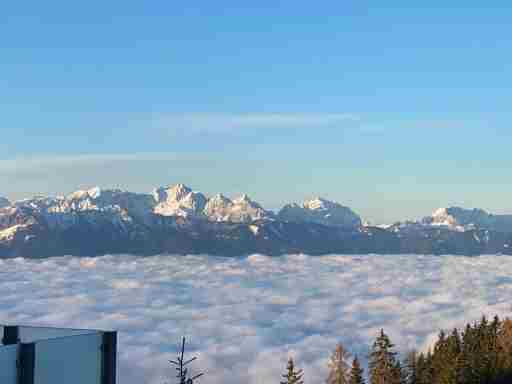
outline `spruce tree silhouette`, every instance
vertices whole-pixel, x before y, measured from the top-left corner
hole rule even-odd
[[[295,369],[294,362],[292,357],[290,357],[287,364],[287,373],[282,375],[282,376],[285,380],[280,383],[281,384],[304,384],[303,377],[303,370],[296,371]]]
[[[349,384],[365,384],[364,377],[364,373],[363,368],[362,368],[358,359],[357,355],[356,355],[353,360],[351,369],[350,374]]]
[[[400,375],[397,369],[396,353],[391,349],[395,346],[391,342],[388,336],[384,332],[382,328],[380,333],[373,345],[370,355],[369,367],[370,379],[370,384],[400,384]]]
[[[177,366],[176,369],[178,372],[177,376],[178,380],[178,384],[194,384],[195,380],[204,375],[204,373],[198,374],[192,377],[188,377],[188,369],[186,366],[197,359],[197,357],[194,357],[188,361],[184,361],[185,347],[185,341],[186,343],[185,337],[182,337],[181,352],[177,357],[177,361],[169,360],[169,362]]]
[[[350,365],[349,363],[350,355],[343,345],[340,343],[338,343],[334,352],[331,357],[328,365],[330,370],[329,375],[326,381],[327,384],[348,384],[350,376]]]

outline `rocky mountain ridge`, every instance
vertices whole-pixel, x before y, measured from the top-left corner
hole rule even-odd
[[[512,215],[497,215],[491,214],[481,209],[466,209],[458,207],[451,207],[447,208],[441,208],[437,210],[429,217],[423,219],[423,224],[436,226],[444,226],[455,230],[462,231],[474,229],[483,229],[507,232],[512,231]]]
[[[362,226],[362,219],[349,208],[338,203],[329,201],[319,197],[311,200],[307,200],[301,205],[294,203],[285,205],[279,212],[278,217],[283,221],[300,223],[301,222],[310,222],[330,226],[349,228],[354,228]]]
[[[339,253],[450,253],[455,254],[512,253],[512,216],[490,214],[482,210],[468,210],[455,207],[440,209],[421,220],[377,227],[363,224],[361,218],[347,206],[321,198],[307,200],[301,204],[287,204],[276,214],[265,209],[246,195],[231,199],[221,194],[209,197],[182,184],[157,188],[150,194],[95,188],[76,192],[64,197],[39,197],[12,202],[0,197],[0,257],[43,257],[69,254],[78,255],[99,255],[107,253],[129,253],[149,255],[159,253],[205,253],[229,256],[254,253],[277,254],[302,252],[312,254]]]

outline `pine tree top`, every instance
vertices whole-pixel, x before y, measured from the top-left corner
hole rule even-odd
[[[280,382],[282,383],[280,384],[304,384],[303,377],[303,371],[302,369],[297,371],[295,369],[295,365],[292,357],[290,357],[287,364],[287,373],[282,375],[282,376],[285,380]]]
[[[358,357],[356,355],[353,360],[351,369],[350,374],[349,384],[363,384],[365,383],[364,378],[364,371],[360,364]]]
[[[335,350],[332,355],[328,364],[329,370],[329,375],[326,381],[327,384],[347,384],[349,379],[350,373],[350,355],[343,345],[340,343],[338,343]]]

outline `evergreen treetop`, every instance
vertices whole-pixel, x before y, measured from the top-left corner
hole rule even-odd
[[[349,384],[365,384],[364,377],[364,371],[360,364],[360,363],[357,356],[355,356],[353,360],[350,372],[350,375]]]
[[[343,345],[340,342],[336,347],[336,348],[332,355],[328,364],[329,368],[329,375],[326,381],[327,384],[346,384],[349,382],[350,374],[350,365],[348,361],[350,359],[350,355]]]
[[[369,358],[370,358],[369,362],[370,384],[399,384],[400,382],[399,375],[397,375],[397,364],[396,357],[397,353],[392,350],[394,346],[387,335],[385,334],[383,329],[381,329],[380,333],[373,345]]]
[[[290,357],[287,364],[287,373],[281,376],[285,379],[279,384],[304,384],[303,377],[303,371],[301,370],[296,371],[295,368],[294,362],[292,357]]]

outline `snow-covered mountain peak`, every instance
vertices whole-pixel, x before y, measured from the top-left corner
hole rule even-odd
[[[75,200],[90,199],[94,199],[92,200],[99,198],[101,195],[102,191],[100,187],[96,186],[88,190],[79,190],[72,193],[66,198],[69,200]]]
[[[444,208],[439,208],[434,211],[431,216],[432,224],[442,225],[446,225],[463,224],[458,222],[460,220],[465,221],[470,220],[478,215],[482,214],[485,216],[489,216],[486,212],[482,210],[472,209],[466,209],[458,207],[442,207]]]
[[[225,206],[232,205],[233,201],[232,200],[221,193],[218,193],[212,197],[208,199],[207,206],[213,204],[217,206]]]
[[[225,222],[241,222],[248,223],[263,219],[267,219],[273,217],[273,214],[265,210],[257,203],[253,201],[245,194],[232,200],[220,194],[219,194],[208,200],[204,212],[210,221]]]
[[[251,199],[248,195],[244,194],[232,200],[233,204],[238,205],[250,206],[257,209],[263,209],[261,205]]]
[[[448,215],[448,208],[442,207],[437,209],[432,213],[432,217],[437,217],[444,216]]]
[[[490,229],[500,225],[506,216],[495,216],[490,214],[484,210],[480,209],[467,209],[459,207],[448,207],[446,208],[440,208],[434,211],[432,215],[423,219],[423,223],[434,226],[444,226],[452,229],[459,230],[472,229],[476,227]]]
[[[87,192],[90,198],[95,199],[99,198],[102,192],[101,188],[97,186],[88,190]]]
[[[308,200],[304,201],[303,206],[305,209],[316,210],[323,210],[328,209],[329,206],[336,204],[337,203],[332,202],[320,197],[315,197],[315,198]]]
[[[233,206],[233,202],[228,198],[222,194],[218,193],[213,197],[208,200],[205,206],[204,211],[204,215],[211,221],[215,221],[219,222],[228,220]]]
[[[156,189],[153,193],[154,198],[157,203],[157,205],[154,210],[155,213],[164,216],[177,216],[188,217],[201,216],[207,201],[206,197],[201,192],[195,192],[184,184],[177,184],[173,186],[163,187]]]
[[[448,208],[442,207],[444,208],[439,208],[435,210],[432,214],[430,218],[430,224],[434,225],[445,226],[453,226],[457,225],[457,219],[449,213],[449,208]]]
[[[35,196],[33,197],[15,201],[13,205],[16,207],[22,207],[36,210],[40,211],[44,211],[53,206],[61,203],[65,201],[65,198],[60,199],[48,197],[40,196]]]
[[[240,203],[244,202],[248,203],[252,201],[251,200],[246,194],[243,194],[238,197],[234,199],[233,200],[234,203]]]
[[[179,184],[173,185],[158,188],[154,190],[153,195],[157,203],[167,202],[172,201],[179,201],[186,197],[186,196],[192,192],[192,189],[183,184]]]
[[[351,209],[335,202],[330,201],[320,197],[318,197],[304,201],[302,205],[294,204],[287,204],[279,212],[278,216],[281,220],[293,222],[312,222],[329,226],[337,226],[349,228],[353,228],[361,226],[362,222],[360,217],[354,213]]]

